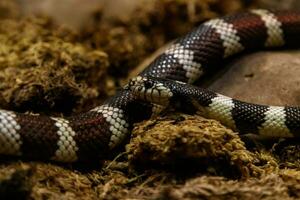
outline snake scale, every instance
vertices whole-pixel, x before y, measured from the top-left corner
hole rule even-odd
[[[80,160],[93,160],[107,156],[117,147],[126,141],[132,128],[133,123],[149,118],[155,110],[154,104],[140,101],[140,98],[155,103],[168,102],[178,98],[192,99],[191,103],[195,106],[206,109],[210,117],[218,119],[222,122],[236,129],[241,133],[249,132],[274,137],[291,137],[300,133],[300,108],[290,107],[263,106],[241,102],[206,90],[189,85],[199,79],[206,72],[216,69],[226,59],[242,52],[258,50],[268,48],[291,48],[300,46],[300,13],[291,11],[278,11],[274,12],[266,10],[258,9],[210,20],[202,24],[186,35],[176,40],[165,52],[160,55],[143,71],[123,89],[119,91],[115,95],[104,102],[104,104],[86,112],[65,118],[26,114],[4,110],[0,110],[0,154],[7,155],[21,156],[25,158],[56,161],[61,162],[74,162]],[[153,80],[146,77],[155,77]]]

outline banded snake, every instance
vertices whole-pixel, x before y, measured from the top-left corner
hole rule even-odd
[[[176,40],[165,52],[160,55],[122,90],[99,106],[87,112],[64,118],[25,114],[0,109],[0,154],[20,156],[32,159],[48,159],[60,162],[74,162],[80,160],[92,160],[106,156],[125,141],[128,137],[134,123],[149,118],[155,109],[152,103],[170,103],[176,98],[190,100],[190,104],[203,110],[211,117],[217,119],[242,133],[250,132],[273,137],[292,137],[300,133],[300,107],[287,107],[265,106],[245,103],[199,88],[190,85],[200,78],[207,72],[214,70],[226,59],[243,52],[277,47],[291,48],[300,46],[300,13],[291,11],[278,11],[274,12],[258,9],[210,20],[196,28],[186,35]],[[140,99],[150,101],[151,103],[140,101]]]

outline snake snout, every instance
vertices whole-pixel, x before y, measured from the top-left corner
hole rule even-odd
[[[173,95],[169,88],[165,86],[162,82],[153,78],[144,77],[138,76],[138,77],[131,79],[127,85],[126,84],[125,89],[132,91],[133,95],[138,99],[145,101],[162,105],[164,105],[168,103],[170,99]]]

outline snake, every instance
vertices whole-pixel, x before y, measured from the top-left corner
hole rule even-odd
[[[295,11],[271,11],[263,9],[255,9],[209,20],[201,24],[190,32],[174,41],[165,51],[158,56],[141,72],[123,88],[117,91],[115,95],[105,100],[103,104],[85,112],[65,117],[54,117],[43,115],[23,113],[0,109],[0,155],[13,156],[18,156],[22,158],[68,163],[80,161],[103,159],[109,157],[115,151],[129,140],[134,123],[150,118],[157,110],[157,105],[171,105],[177,102],[201,111],[210,117],[218,120],[242,133],[253,133],[273,137],[293,137],[300,133],[300,108],[294,107],[280,107],[264,105],[259,105],[242,102],[192,85],[206,74],[220,69],[224,62],[230,58],[245,52],[267,49],[295,48],[300,46],[300,13]]]

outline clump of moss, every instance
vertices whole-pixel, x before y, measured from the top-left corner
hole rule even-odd
[[[67,113],[71,111],[75,106],[94,98],[101,96],[105,96],[106,70],[108,65],[107,56],[103,51],[89,49],[83,45],[72,41],[75,38],[70,31],[56,29],[49,19],[43,18],[33,18],[20,21],[10,20],[5,20],[1,22],[0,35],[0,41],[1,45],[0,54],[0,78],[1,84],[0,91],[10,108],[21,111],[28,110],[42,112],[57,111]]]
[[[183,185],[171,186],[163,189],[158,198],[175,200],[184,199],[240,199],[254,200],[255,199],[293,199],[290,193],[290,183],[286,183],[281,177],[275,174],[270,174],[260,179],[250,179],[243,181],[228,180],[223,177],[214,177],[204,176],[192,179],[188,181]]]
[[[244,144],[240,139],[238,135],[230,130],[221,125],[217,121],[205,119],[198,116],[178,115],[162,118],[148,121],[137,125],[133,131],[132,140],[127,146],[130,162],[136,166],[147,166],[151,165],[158,166],[162,166],[181,171],[187,167],[186,173],[193,169],[202,170],[208,173],[228,176],[231,177],[246,177],[253,176],[258,177],[264,174],[276,171],[277,167],[274,157],[263,154],[253,153],[247,150]]]
[[[82,173],[71,170],[65,169],[61,167],[54,165],[39,163],[31,162],[26,164],[22,163],[16,163],[6,166],[0,166],[0,192],[2,192],[1,189],[3,189],[3,193],[0,193],[12,197],[17,197],[17,199],[56,199],[60,198],[65,199],[83,198],[90,199],[95,199],[96,197],[95,193],[92,188],[91,181],[84,175]],[[1,187],[7,185],[7,188]]]
[[[287,139],[281,140],[273,145],[272,151],[278,158],[280,167],[283,168],[300,169],[300,145],[299,146],[300,139],[298,138],[289,138],[291,139]]]

